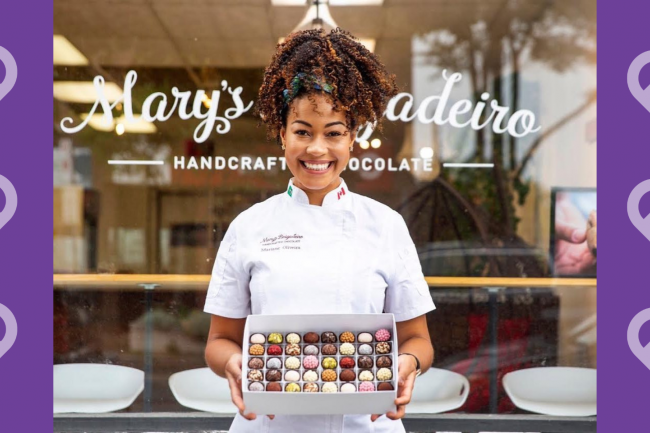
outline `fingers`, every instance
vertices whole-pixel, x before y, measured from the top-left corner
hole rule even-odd
[[[242,394],[241,387],[241,374],[235,380],[231,375],[227,375],[228,380],[231,393],[231,399],[234,405],[238,408],[240,415],[248,420],[252,420],[256,419],[256,415],[254,413],[244,414],[245,407]]]
[[[387,418],[391,419],[392,420],[397,420],[403,418],[405,414],[405,405],[399,405],[396,412],[390,412],[386,413]]]
[[[557,239],[566,241],[571,243],[578,244],[585,242],[587,234],[585,228],[579,228],[571,225],[558,222],[556,226],[556,237]]]
[[[400,378],[398,384],[398,396],[395,401],[396,406],[405,405],[410,403],[415,380],[415,373],[410,373],[406,379]]]
[[[383,415],[380,414],[375,414],[371,415],[371,422],[373,422],[377,420],[377,419]]]
[[[274,419],[275,415],[267,415],[268,418],[272,420]]]

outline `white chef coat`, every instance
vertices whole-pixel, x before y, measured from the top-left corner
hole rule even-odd
[[[393,313],[397,322],[412,319],[435,309],[412,239],[402,216],[387,206],[367,197],[350,192],[342,178],[340,185],[325,196],[322,206],[310,205],[307,195],[290,180],[287,190],[251,207],[237,216],[228,228],[217,254],[204,308],[205,312],[230,318],[244,318],[250,314],[266,314]],[[403,422],[391,420],[384,416],[372,423],[369,415],[277,415],[273,421],[261,414],[252,422],[237,414],[231,426],[231,432],[369,432],[404,432]]]

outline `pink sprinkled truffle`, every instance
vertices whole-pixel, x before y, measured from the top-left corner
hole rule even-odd
[[[362,392],[370,392],[375,391],[375,387],[373,383],[371,382],[361,382],[359,385],[359,391]]]
[[[309,355],[311,356],[306,356],[303,361],[303,364],[304,368],[309,369],[314,369],[318,367],[319,363],[318,358],[315,356]]]
[[[386,329],[380,329],[375,333],[375,337],[376,341],[381,342],[388,341],[390,338],[390,332]]]

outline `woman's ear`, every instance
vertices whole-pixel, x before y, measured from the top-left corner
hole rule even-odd
[[[280,134],[281,144],[283,148],[286,146],[285,143],[286,137],[285,139],[286,131],[285,129],[283,125],[283,127],[281,127]]]

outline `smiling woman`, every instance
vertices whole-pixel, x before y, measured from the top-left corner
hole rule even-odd
[[[285,193],[276,195],[241,213],[230,225],[218,252],[204,310],[212,315],[205,360],[215,373],[229,380],[232,399],[240,410],[231,427],[231,432],[276,431],[322,432],[337,424],[345,433],[366,431],[405,432],[401,419],[410,400],[416,374],[427,370],[433,361],[433,350],[424,314],[435,308],[413,243],[403,218],[388,206],[350,191],[340,175],[348,164],[358,128],[369,122],[378,127],[387,103],[397,91],[394,80],[377,58],[346,32],[335,30],[328,34],[317,29],[293,33],[280,46],[265,73],[256,109],[267,126],[269,136],[281,142],[287,166],[293,175]],[[278,415],[272,419],[246,412],[240,379],[242,375],[242,333],[246,316],[253,314],[293,314],[297,312],[312,314],[348,313],[353,314],[394,313],[400,352],[394,411],[385,414],[339,415],[335,410],[329,415]],[[280,241],[268,242],[279,233],[284,236]],[[285,240],[287,232],[298,240]]]

